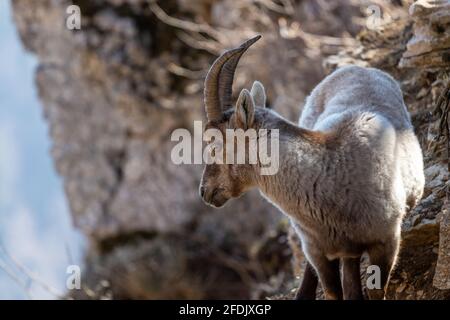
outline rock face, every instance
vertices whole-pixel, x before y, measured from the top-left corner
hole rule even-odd
[[[440,222],[439,243],[438,259],[434,277],[433,280],[433,284],[436,288],[441,289],[450,289],[450,267],[449,269],[450,261],[450,226],[449,209],[447,205],[443,210],[442,219]]]
[[[178,127],[192,129],[194,119],[203,120],[201,74],[193,80],[176,75],[180,65],[200,71],[210,63],[212,55],[192,48],[178,40],[172,28],[161,22],[148,10],[147,1],[74,1],[82,11],[82,29],[71,31],[65,27],[66,9],[73,1],[24,1],[13,1],[16,22],[24,44],[39,57],[40,65],[35,76],[53,142],[52,153],[56,167],[63,180],[74,222],[90,240],[83,296],[101,297],[105,290],[115,298],[249,298],[252,287],[244,279],[256,282],[255,273],[249,266],[258,258],[249,255],[256,242],[268,236],[269,231],[276,226],[278,217],[274,209],[253,193],[219,211],[206,207],[197,195],[202,169],[199,165],[177,166],[171,160],[171,132]],[[178,11],[176,1],[167,1],[165,10]],[[107,282],[108,290],[97,287]]]
[[[442,1],[437,6],[434,1],[424,0],[420,0],[411,5],[409,10],[414,22],[414,34],[407,44],[407,49],[404,53],[399,65],[402,67],[415,67],[424,66],[429,68],[434,67],[438,68],[447,66],[450,62],[450,1]]]
[[[171,160],[171,132],[177,128],[193,129],[193,120],[203,120],[202,83],[206,70],[218,53],[260,32],[265,37],[244,56],[237,72],[235,90],[250,86],[254,78],[262,81],[267,88],[270,105],[293,122],[298,118],[304,98],[329,70],[347,63],[374,66],[388,71],[401,82],[426,158],[427,190],[420,205],[408,215],[404,225],[403,248],[390,290],[390,298],[448,298],[448,279],[449,261],[448,214],[443,213],[448,177],[444,139],[436,140],[439,130],[439,116],[430,114],[445,85],[445,73],[448,68],[448,7],[413,10],[414,19],[408,17],[373,31],[364,31],[354,40],[362,27],[360,20],[366,8],[349,0],[341,0],[328,4],[316,0],[242,3],[230,0],[213,1],[81,0],[15,0],[13,4],[15,21],[25,46],[41,60],[36,79],[53,142],[52,153],[56,167],[63,179],[74,223],[90,240],[80,298],[258,298],[288,291],[298,285],[291,271],[286,221],[254,191],[220,210],[214,210],[201,203],[197,191],[202,169],[199,165],[175,165]],[[65,27],[67,7],[73,3],[82,9],[81,30],[69,30]],[[389,10],[407,12],[407,8],[390,5]],[[295,256],[301,261],[302,253],[294,249]]]
[[[404,228],[405,236],[418,238],[425,237],[432,239],[437,236],[439,240],[438,249],[435,244],[431,250],[438,253],[436,264],[433,277],[433,285],[435,289],[446,290],[440,292],[434,289],[419,288],[415,285],[418,291],[429,294],[433,291],[438,295],[449,296],[450,282],[450,251],[448,205],[450,198],[448,179],[450,155],[447,150],[446,160],[442,161],[442,149],[445,149],[445,139],[442,139],[443,132],[442,127],[447,120],[446,116],[450,102],[450,89],[448,78],[443,78],[443,72],[447,72],[450,68],[450,1],[435,2],[422,0],[411,5],[409,12],[413,20],[413,36],[408,42],[404,53],[399,63],[400,68],[420,70],[425,70],[437,78],[431,85],[437,94],[432,101],[437,107],[434,111],[436,118],[434,126],[439,123],[440,132],[437,139],[430,139],[430,132],[428,132],[428,146],[425,172],[427,177],[426,191],[428,195],[422,202],[418,209],[419,213],[415,210],[411,220],[412,226]],[[433,212],[439,211],[433,219]],[[433,122],[429,128],[433,131]],[[447,133],[446,140],[450,139]],[[429,269],[430,275],[433,269]]]

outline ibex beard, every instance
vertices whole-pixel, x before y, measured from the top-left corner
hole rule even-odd
[[[390,275],[399,251],[401,222],[407,210],[415,206],[422,196],[424,184],[422,152],[416,136],[398,84],[388,74],[376,69],[350,66],[339,69],[324,79],[312,92],[307,100],[298,125],[291,123],[266,107],[266,97],[263,85],[255,80],[250,92],[243,88],[235,105],[231,101],[234,72],[240,58],[249,47],[258,40],[259,36],[245,42],[239,47],[225,52],[212,64],[205,81],[205,105],[208,122],[205,129],[214,129],[224,134],[227,129],[238,130],[279,130],[279,170],[274,175],[262,175],[258,164],[206,164],[200,186],[200,195],[206,203],[219,207],[232,198],[238,197],[251,188],[258,188],[265,197],[290,218],[293,227],[300,239],[307,263],[302,283],[296,295],[296,299],[315,299],[317,286],[320,280],[326,299],[363,299],[360,275],[360,260],[363,253],[368,253],[371,265],[376,265],[380,271],[380,289],[369,289],[369,298],[384,299]],[[342,261],[343,278],[341,282],[340,267]]]

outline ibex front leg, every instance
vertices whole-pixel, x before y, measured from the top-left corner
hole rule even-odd
[[[316,296],[316,291],[318,284],[318,279],[316,273],[314,269],[309,262],[307,262],[303,277],[303,279],[301,285],[297,291],[296,294],[295,299],[298,300],[315,300]]]
[[[309,257],[310,261],[317,273],[325,295],[325,299],[330,300],[342,300],[343,295],[340,277],[339,263],[339,259],[332,260],[328,260],[325,255],[316,254]]]
[[[362,300],[363,298],[362,290],[361,286],[360,265],[360,257],[356,258],[343,258],[343,292],[345,300]]]

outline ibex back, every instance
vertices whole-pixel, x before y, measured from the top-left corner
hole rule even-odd
[[[319,279],[327,299],[361,299],[360,260],[362,254],[368,252],[371,264],[379,267],[381,288],[369,290],[370,298],[384,298],[386,287],[399,250],[401,221],[407,210],[415,205],[422,196],[424,181],[422,153],[416,137],[398,84],[388,74],[376,69],[350,66],[339,69],[324,79],[312,92],[308,98],[298,125],[291,123],[266,107],[264,87],[256,80],[250,92],[244,88],[233,108],[231,100],[233,78],[235,69],[241,56],[260,37],[254,37],[235,49],[226,52],[215,61],[205,80],[205,103],[208,120],[206,128],[214,128],[224,132],[228,129],[279,129],[279,171],[274,175],[260,175],[261,166],[257,164],[210,164],[205,167],[200,188],[200,194],[206,203],[219,207],[232,197],[237,197],[252,188],[258,188],[265,197],[289,217],[301,241],[302,248],[308,261],[302,284],[296,295],[297,299],[314,299]],[[341,282],[339,261],[343,261],[343,278]]]

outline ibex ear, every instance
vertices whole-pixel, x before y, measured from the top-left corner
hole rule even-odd
[[[250,93],[247,89],[243,89],[240,94],[236,104],[235,113],[235,124],[237,128],[241,128],[245,130],[249,128],[253,125],[254,118],[255,106],[253,99]]]
[[[265,107],[266,101],[266,96],[264,86],[258,81],[254,81],[253,86],[252,84],[251,94],[254,100],[256,106],[261,107]]]

